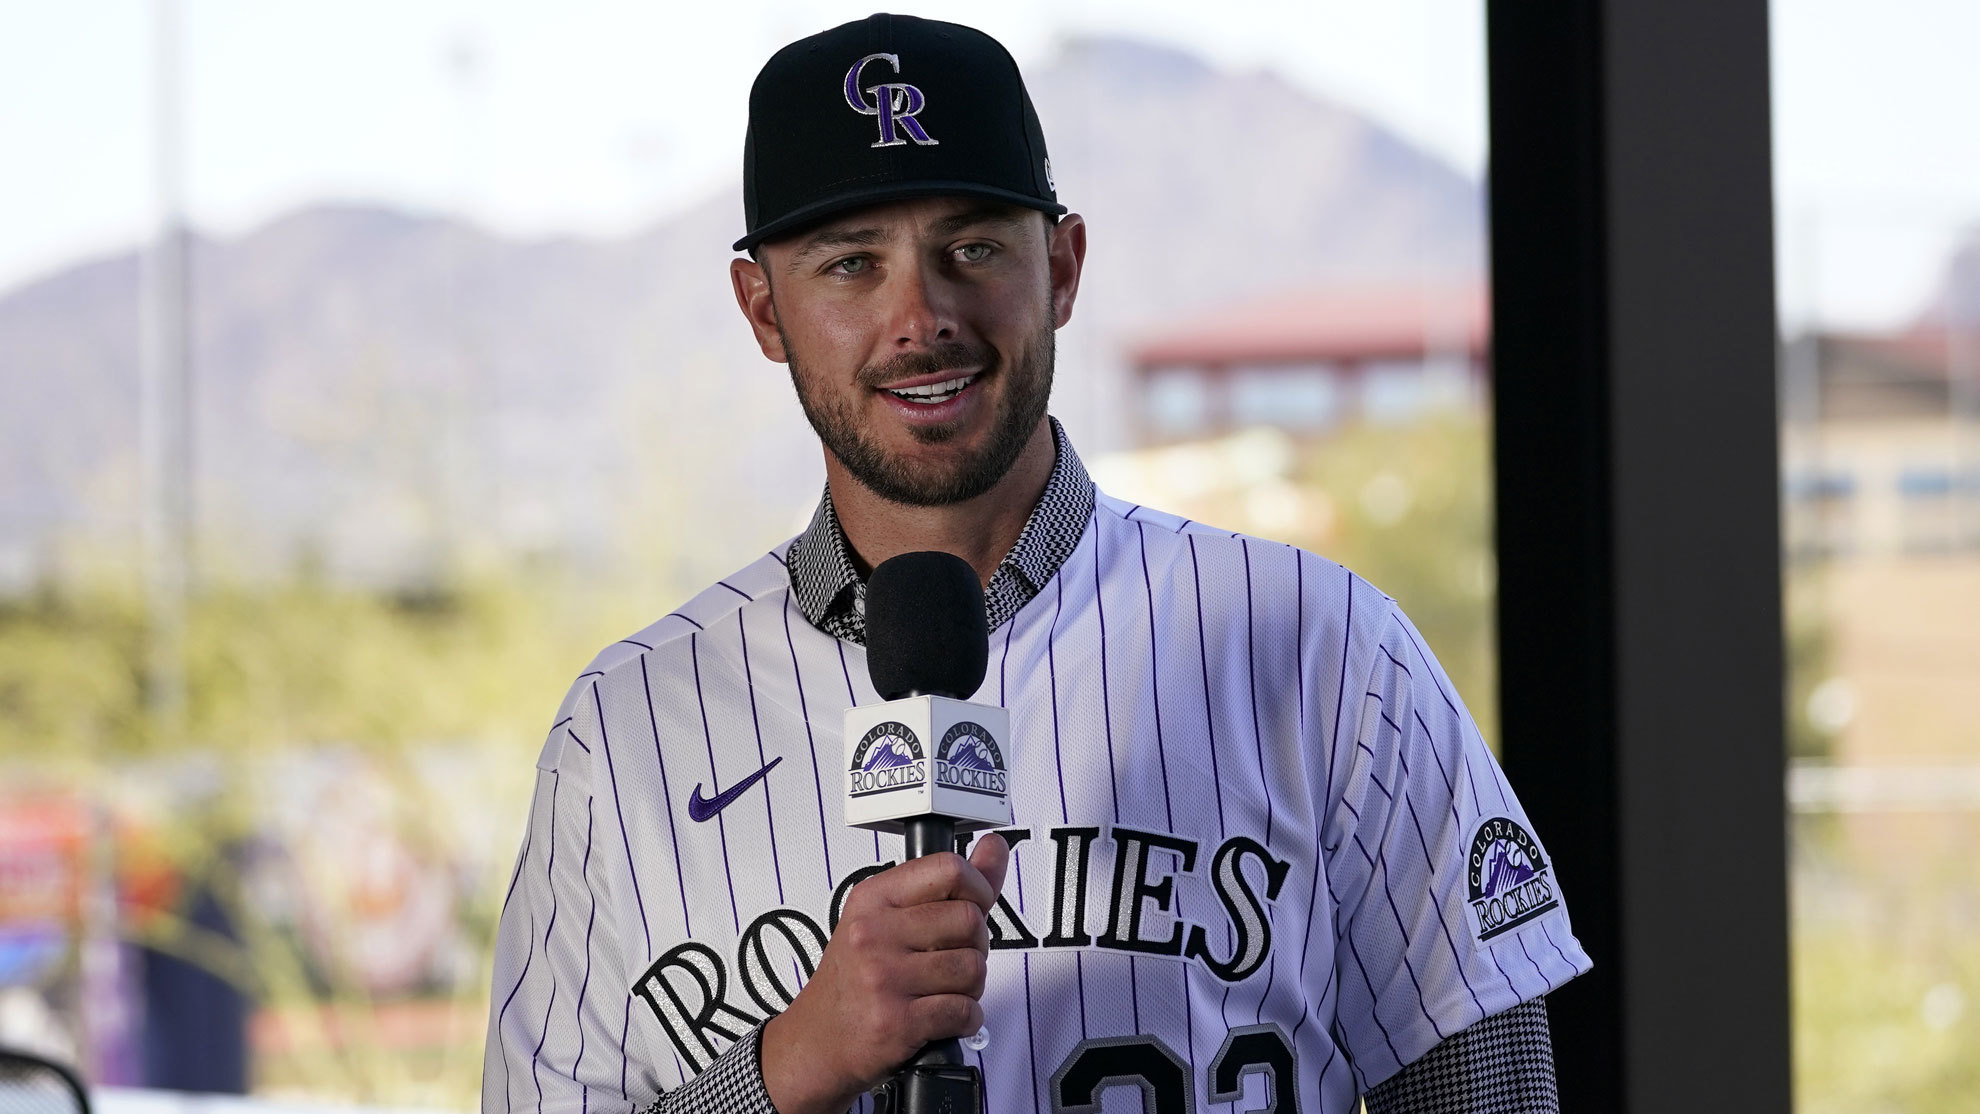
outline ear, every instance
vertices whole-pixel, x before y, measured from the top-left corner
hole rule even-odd
[[[732,287],[739,307],[752,329],[761,350],[767,359],[781,363],[788,361],[778,323],[768,275],[758,261],[738,257],[731,262]]]
[[[1087,243],[1087,231],[1083,217],[1075,213],[1063,217],[1051,228],[1048,249],[1054,328],[1064,327],[1070,320],[1077,294]]]

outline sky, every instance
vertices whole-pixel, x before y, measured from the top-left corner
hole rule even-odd
[[[180,186],[190,217],[205,231],[232,236],[302,204],[331,199],[381,202],[464,215],[509,235],[618,235],[641,227],[734,181],[748,86],[764,57],[792,38],[870,13],[877,0],[735,0],[720,4],[604,0],[91,0],[70,4],[0,1],[0,152],[32,173],[0,173],[0,291],[79,258],[127,247],[142,237],[157,213],[155,60],[159,11],[176,5],[183,76]],[[1980,5],[1966,0],[1780,0],[1774,5],[1776,142],[1783,313],[1861,324],[1904,318],[1932,290],[1954,229],[1980,218],[1980,132],[1967,117],[1980,89],[1962,45],[1980,41]],[[1473,176],[1487,163],[1482,0],[998,0],[929,0],[914,11],[977,25],[1006,42],[1023,67],[1043,65],[1068,36],[1122,34],[1191,49],[1228,68],[1271,68],[1309,91],[1354,105]]]

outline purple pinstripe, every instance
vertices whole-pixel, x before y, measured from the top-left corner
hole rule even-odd
[[[621,1084],[622,1100],[629,1100],[628,1076],[630,1063],[627,1048],[629,1036],[632,995],[627,993],[624,1002],[624,1009],[620,1047],[622,1064],[621,1075]],[[686,1075],[676,1056],[677,1076],[685,1083]]]
[[[1189,536],[1192,569],[1206,720],[1212,765],[1212,780],[1218,806],[1218,837],[1221,842],[1227,834],[1222,803],[1221,776],[1218,770],[1217,751],[1214,721],[1216,711],[1208,676],[1207,643],[1203,615],[1201,577],[1194,536]],[[1219,1004],[1220,1019],[1227,1030],[1230,1026],[1227,1010],[1232,987],[1225,985]],[[1250,617],[1248,550],[1246,560],[1247,586],[1247,625],[1249,631]],[[1234,944],[1234,929],[1227,925],[1227,944]]]
[[[609,743],[609,735],[605,728],[603,710],[595,683],[590,690],[597,713],[602,750],[605,757],[612,786],[615,809],[625,847],[628,874],[633,884],[635,901],[639,909],[647,956],[651,958],[652,950],[651,934],[638,881],[626,826],[624,822],[622,805]],[[645,673],[645,658],[641,659],[643,678]],[[679,870],[678,850],[676,850],[677,874]],[[648,693],[649,708],[651,708],[650,687]],[[685,911],[684,883],[683,882],[683,903]],[[656,751],[659,749],[656,733]],[[668,817],[671,825],[671,810]]]
[[[1039,1083],[1037,1067],[1036,1039],[1033,1019],[1030,953],[1028,949],[1021,954],[1026,1002],[1027,1054],[1030,1070],[1034,1114],[1039,1114]],[[1021,860],[1014,852],[1011,860],[1018,887],[1018,909],[1021,915],[1025,912],[1024,890]]]
[[[558,915],[558,901],[554,878],[554,866],[556,847],[556,798],[560,783],[560,771],[552,771],[553,776],[550,815],[550,851],[546,861],[545,878],[552,900],[552,910],[544,931],[543,944],[547,965],[549,961],[548,950],[549,942]],[[549,1021],[554,1008],[558,986],[553,970],[551,981],[551,992],[547,1002],[539,1040],[532,1053],[532,1078],[537,1091],[537,1110],[541,1114],[543,1099],[543,1093],[540,1080],[541,1052],[549,1033]]]
[[[1027,949],[1020,957],[1022,963],[1026,1006],[1027,1043],[1026,1047],[1034,1114],[1039,1114],[1039,1084],[1037,1068],[1036,1043],[1033,1021],[1032,992],[1030,973],[1030,954]],[[998,676],[1000,705],[1008,706],[1007,671],[1012,641],[1017,621],[1015,617],[1006,626],[1006,644],[1000,659]],[[1020,914],[1025,913],[1025,906],[1021,859],[1014,851],[1011,858],[1011,867],[1017,883],[1017,906]]]
[[[1150,643],[1150,687],[1159,767],[1162,779],[1167,830],[1174,831],[1170,785],[1166,760],[1166,748],[1162,723],[1154,600],[1152,592],[1152,579],[1147,560],[1145,530],[1142,523],[1137,522],[1136,527],[1140,542],[1140,558],[1149,609]]]
[[[1326,752],[1326,775],[1324,792],[1314,821],[1314,882],[1309,896],[1308,927],[1303,944],[1298,978],[1302,986],[1312,935],[1312,910],[1316,903],[1324,851],[1325,830],[1331,821],[1332,781],[1335,748],[1338,744],[1341,711],[1344,700],[1346,667],[1352,629],[1353,579],[1349,572],[1346,613],[1344,621],[1340,676],[1335,715]],[[1323,1003],[1334,988],[1339,966],[1337,959],[1329,967],[1329,986],[1322,996]],[[1291,1035],[1295,1045],[1298,1032],[1309,1016],[1314,1016],[1319,1004],[1303,1012]],[[1334,914],[1337,918],[1339,906],[1328,876],[1326,887]],[[1340,934],[1336,920],[1335,943],[1337,956]],[[1303,602],[1303,578],[1300,587]]]
[[[693,677],[709,763],[711,782],[719,785],[720,777],[716,764],[706,709],[705,695],[699,672],[698,655],[698,634],[688,636]],[[740,935],[740,922],[738,906],[726,839],[726,829],[724,817],[718,812],[715,817],[722,850],[723,867],[731,901],[733,930]]]
[[[1549,943],[1556,951],[1564,963],[1572,970],[1573,964],[1565,955],[1551,935],[1551,932],[1546,922],[1542,920],[1540,924],[1543,932]]]
[[[1391,1035],[1379,1016],[1379,1003],[1364,963],[1358,953],[1353,934],[1349,932],[1345,937],[1350,953],[1368,988],[1371,999],[1370,1016],[1383,1036],[1393,1058],[1400,1067],[1402,1062],[1393,1042]],[[1362,1090],[1366,1090],[1365,1081],[1367,1076],[1350,1060],[1350,1070],[1363,1080]],[[1329,879],[1330,895],[1338,908],[1338,898],[1331,893],[1331,879]]]
[[[502,1030],[502,1021],[509,1007],[526,980],[534,952],[533,946],[525,954],[523,969],[519,974],[515,985],[505,999],[503,1005],[497,1015],[495,1029],[497,1036],[498,1048],[502,1047],[504,1036]],[[504,1054],[503,1059],[504,1097],[506,1102],[508,1098],[510,1083],[507,1067],[507,1058]],[[523,852],[518,861],[517,875],[519,878],[523,863],[527,860],[530,841],[526,841]],[[533,832],[534,799],[533,793],[531,813],[531,829]]]
[[[597,892],[589,884],[588,868],[592,850],[595,819],[593,812],[593,798],[587,796],[587,838],[585,854],[581,867],[581,876],[592,899],[586,932],[585,947],[586,962],[579,993],[573,1008],[573,1023],[579,1035],[579,1047],[571,1068],[573,1080],[577,1080],[586,1045],[586,1035],[582,1017],[583,1004],[587,995],[592,963],[592,943],[597,911]],[[588,1087],[580,1081],[583,1109],[588,1111]]]
[[[753,673],[749,661],[744,610],[739,608],[736,613],[740,648],[751,715],[760,764],[767,765],[768,760],[763,743],[762,733],[756,698]],[[765,803],[767,825],[771,848],[773,869],[780,905],[786,902],[781,873],[781,857],[778,853],[771,791],[766,783],[763,796]]]
[[[801,672],[790,626],[790,615],[793,604],[787,589],[783,615],[784,627],[791,656],[794,684],[799,700],[800,717],[803,722],[814,774],[815,789],[817,794],[821,840],[828,885],[836,886],[838,879],[832,868],[830,854],[830,834],[826,823],[822,797],[822,779],[802,683]]]
[[[1456,946],[1442,903],[1432,903],[1437,911],[1440,928],[1446,940],[1454,962],[1454,967],[1479,1013],[1481,1021],[1487,1014],[1466,972],[1464,963]],[[1434,881],[1435,875],[1434,862],[1411,796],[1405,788],[1401,795],[1419,839],[1419,844],[1423,852],[1428,872]],[[1411,776],[1406,757],[1406,746],[1402,745],[1404,732],[1388,715],[1385,708],[1381,718],[1398,736],[1397,757],[1401,766],[1404,782]],[[1395,661],[1392,654],[1387,656],[1401,669],[1401,663]],[[1458,818],[1453,804],[1454,821]],[[1435,755],[1435,749],[1432,745],[1431,750]],[[1405,667],[1404,674],[1409,675]]]
[[[526,822],[529,826],[526,830],[525,840],[512,875],[512,879],[504,899],[501,911],[504,914],[520,880],[524,864],[527,860],[533,840],[534,802],[534,794],[532,794],[532,805]]]
[[[1103,729],[1109,761],[1108,770],[1114,824],[1120,825],[1120,809],[1118,785],[1118,764],[1116,760],[1111,722],[1111,704],[1101,551],[1102,531],[1096,528],[1094,532],[1094,579],[1096,612],[1098,625],[1103,718]],[[1128,955],[1131,1015],[1134,1031],[1141,1031],[1138,997],[1138,974],[1136,957]]]
[[[1193,535],[1187,537],[1191,559],[1200,658],[1205,704],[1205,716],[1212,770],[1212,782],[1216,800],[1219,838],[1223,838],[1226,830],[1214,719],[1214,701],[1209,683],[1206,637],[1202,606],[1202,591],[1195,539]]]
[[[1461,733],[1465,716],[1442,683],[1432,670],[1431,676],[1440,695],[1459,724]],[[1409,638],[1420,659],[1428,662],[1428,652],[1406,625],[1399,624]],[[1503,786],[1495,782],[1495,787],[1498,791],[1502,808],[1510,807]],[[1470,774],[1468,757],[1469,739],[1461,737],[1460,742],[1466,757],[1465,765],[1468,778]],[[1475,802],[1482,808],[1482,802],[1478,797],[1474,778],[1472,786]]]
[[[1046,643],[1053,726],[1053,740],[1061,803],[1062,823],[1070,824],[1065,793],[1065,781],[1061,743],[1059,700],[1056,679],[1055,648],[1056,634],[1063,607],[1064,577],[1055,576],[1053,580],[1058,589],[1053,619],[1048,630]],[[1080,1010],[1081,1039],[1085,1039],[1088,1033],[1086,1015],[1082,952],[1075,950],[1074,955]],[[1084,908],[1075,911],[1075,916],[1082,919],[1080,927],[1083,933]]]
[[[1269,845],[1272,839],[1274,812],[1269,776],[1265,762],[1256,688],[1256,645],[1255,614],[1252,578],[1248,541],[1241,541],[1244,562],[1247,626],[1248,679],[1254,734],[1260,766],[1261,786],[1266,805],[1267,821],[1265,842]]]
[[[654,707],[646,659],[643,655],[640,659],[642,680],[650,727],[653,734],[656,760],[661,777],[665,806],[662,810],[666,816],[669,829],[669,841],[672,847],[686,936],[692,937],[691,914],[685,891],[684,870],[672,807],[673,801],[657,727],[657,717]],[[651,958],[652,948],[649,932],[647,939],[647,958]],[[632,874],[630,849],[628,844],[628,871]],[[641,900],[642,925],[645,929],[645,911]],[[634,878],[635,897],[638,901],[638,887],[635,873]],[[622,813],[620,830],[625,831]],[[608,768],[610,767],[609,747],[607,751]],[[617,792],[614,779],[615,806]],[[601,736],[603,735],[601,708]]]
[[[1509,989],[1514,995],[1523,997],[1497,957],[1496,952],[1497,944],[1487,946],[1487,953],[1492,960],[1494,965],[1506,982]]]
[[[837,650],[848,695],[849,706],[858,706],[858,699],[854,691],[845,657],[844,642],[835,639],[835,646]],[[881,853],[878,836],[878,831],[872,833],[874,859],[879,862]]]
[[[1155,612],[1152,588],[1152,578],[1147,561],[1145,525],[1136,521],[1142,570],[1149,609],[1150,631],[1150,685],[1159,764],[1162,776],[1166,825],[1174,832],[1172,801],[1161,712]],[[1194,1065],[1193,1040],[1193,1013],[1188,1000],[1189,988],[1188,969],[1179,968],[1182,992],[1187,1051],[1190,1063]],[[1179,887],[1175,896],[1178,919],[1183,917],[1183,900]]]
[[[1384,851],[1370,861],[1371,869],[1379,872],[1382,876],[1384,894],[1403,941],[1401,955],[1419,1001],[1419,1009],[1441,1041],[1448,1036],[1429,1013],[1420,981],[1409,958],[1411,944],[1410,935],[1400,913],[1394,897]],[[1354,837],[1365,858],[1367,850],[1358,833]]]
[[[1544,984],[1546,980],[1545,973],[1532,958],[1519,933],[1511,933],[1515,942],[1519,943],[1522,953],[1533,967]]]

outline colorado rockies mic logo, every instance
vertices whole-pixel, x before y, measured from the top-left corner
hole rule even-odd
[[[1008,788],[1006,768],[996,741],[987,729],[973,722],[965,721],[956,724],[943,736],[935,751],[935,781],[938,786],[992,796],[1005,796]]]
[[[878,117],[879,140],[870,146],[878,148],[905,145],[910,138],[916,145],[937,145],[939,141],[929,136],[915,117],[925,106],[925,96],[915,85],[899,82],[888,82],[861,89],[862,72],[870,62],[885,60],[898,75],[900,64],[898,54],[876,53],[860,59],[846,74],[843,85],[845,100],[850,107],[861,114]],[[897,136],[897,126],[908,138]]]
[[[861,740],[855,749],[849,771],[851,796],[858,797],[918,786],[926,781],[926,765],[921,744],[912,729],[900,722],[888,721],[875,726]]]
[[[1532,836],[1515,821],[1500,816],[1482,821],[1471,842],[1468,864],[1469,899],[1477,924],[1477,937],[1483,941],[1511,930],[1559,906],[1548,865]]]

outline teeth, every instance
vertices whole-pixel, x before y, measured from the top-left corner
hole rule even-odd
[[[977,376],[971,375],[942,382],[913,387],[897,389],[888,389],[890,393],[901,399],[924,404],[941,402],[953,397],[972,383]]]

